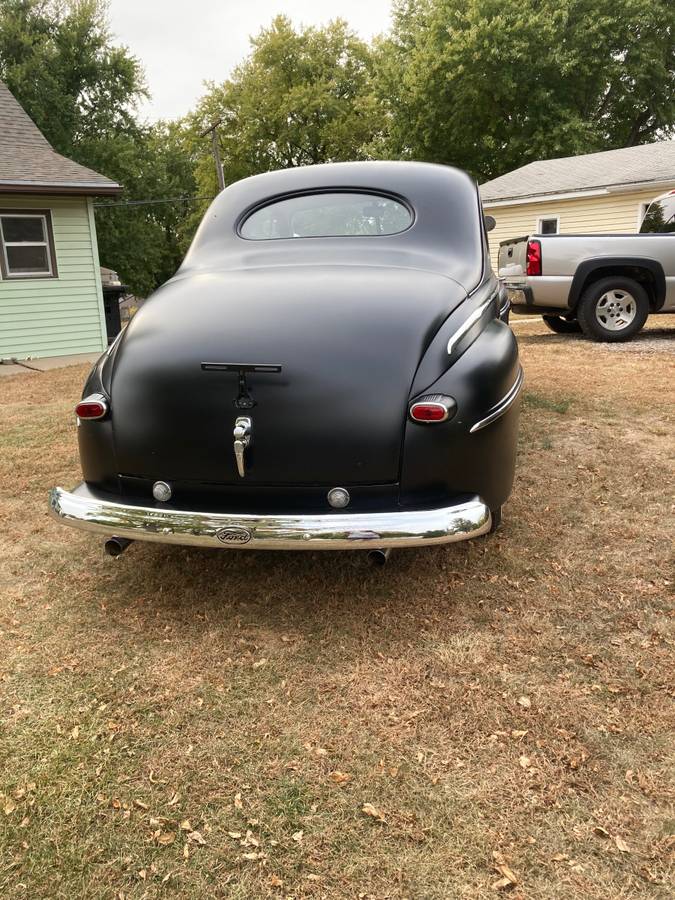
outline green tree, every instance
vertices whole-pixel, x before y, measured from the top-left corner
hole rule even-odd
[[[326,162],[362,158],[377,129],[377,104],[371,89],[371,60],[369,48],[339,19],[321,28],[295,29],[287,18],[280,16],[251,40],[252,51],[248,57],[222,85],[212,85],[200,103],[192,120],[195,135],[216,120],[223,120],[219,132],[226,182],[268,170]],[[207,140],[202,138],[198,177],[201,192],[214,194],[217,188],[214,167]]]
[[[0,0],[0,76],[57,151],[121,183],[129,200],[157,200],[194,194],[194,159],[182,124],[143,126],[137,122],[137,102],[147,95],[141,65],[125,47],[114,46],[109,32],[106,3],[101,0]],[[119,206],[97,210],[97,225],[101,263],[115,268],[135,292],[144,296],[174,271],[182,256],[184,205],[162,204],[147,206]]]
[[[125,48],[112,46],[107,21],[107,3],[102,0],[0,0],[0,76],[56,149],[67,155],[81,151],[83,144],[104,141],[121,133],[134,133],[136,126],[134,108],[137,101],[147,95],[141,65]]]
[[[670,0],[399,0],[395,5],[392,33],[377,44],[375,79],[387,135],[377,153],[460,165],[482,180],[496,176],[533,160],[615,148],[667,137],[675,133],[674,49],[675,33],[675,4]]]
[[[193,199],[196,191],[191,132],[182,121],[157,123],[154,127],[141,130],[131,139],[124,135],[119,146],[107,148],[111,158],[105,160],[101,147],[100,168],[107,174],[114,171],[119,181],[127,187],[124,197],[98,201],[96,215],[102,264],[114,267],[134,292],[143,297],[172,276],[180,264],[193,232],[190,216],[195,204]]]

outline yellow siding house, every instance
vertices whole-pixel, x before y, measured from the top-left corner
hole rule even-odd
[[[501,241],[534,233],[633,233],[638,231],[647,205],[658,195],[675,188],[675,140],[572,157],[534,162],[484,184],[480,190],[485,212],[493,216],[498,224],[489,236],[493,268],[497,271],[497,255]]]

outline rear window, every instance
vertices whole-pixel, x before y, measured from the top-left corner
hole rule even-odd
[[[371,236],[391,235],[402,232],[412,224],[413,218],[411,211],[406,205],[390,197],[366,193],[348,192],[329,192],[289,197],[259,208],[247,217],[240,229],[241,237],[251,240],[267,240],[312,237]]]
[[[651,203],[647,210],[640,229],[640,233],[668,233],[675,232],[675,194],[670,194]]]

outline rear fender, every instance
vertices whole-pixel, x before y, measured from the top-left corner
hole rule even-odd
[[[579,264],[573,277],[568,300],[569,309],[575,309],[585,288],[591,283],[607,276],[616,275],[632,278],[645,286],[652,302],[653,311],[658,311],[664,303],[666,294],[666,280],[662,265],[656,260],[644,257],[596,257],[585,260]]]
[[[451,366],[459,359],[490,321],[497,318],[505,307],[505,297],[496,278],[491,277],[467,298],[445,319],[428,346],[416,371],[411,389],[411,397],[424,392],[432,392],[430,386]],[[472,322],[470,328],[465,327]]]
[[[518,382],[521,375],[516,339],[507,325],[496,319],[488,324],[465,352],[424,393],[449,395],[457,402],[457,412],[449,421],[433,424],[406,421],[401,477],[401,503],[405,506],[442,502],[449,497],[465,493],[475,493],[482,497],[491,509],[497,509],[507,498],[511,490],[515,464],[519,407],[518,397],[504,413],[487,426],[472,433],[471,429],[497,407]]]
[[[77,420],[77,430],[80,461],[84,479],[88,484],[107,491],[119,492],[118,469],[115,456],[112,417],[114,413],[111,409],[104,418],[99,420]],[[95,363],[86,380],[82,394],[83,398],[92,394],[103,394],[109,401],[111,370],[116,352],[125,330],[123,330],[109,348]]]

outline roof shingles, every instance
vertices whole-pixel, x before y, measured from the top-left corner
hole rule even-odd
[[[5,85],[0,80],[0,191],[22,192],[53,191],[86,194],[108,194],[120,192],[121,188],[116,182],[57,153],[51,146]]]
[[[649,182],[675,181],[675,140],[654,143],[583,155],[556,159],[536,161],[483,184],[479,189],[484,203],[523,199],[545,195],[603,188],[609,188]]]

